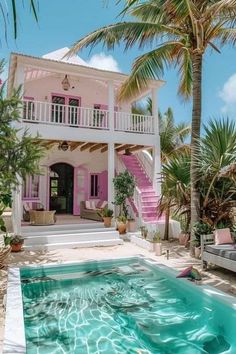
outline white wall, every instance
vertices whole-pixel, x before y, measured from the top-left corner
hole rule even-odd
[[[77,96],[81,97],[81,106],[93,108],[94,104],[104,104],[108,105],[108,88],[106,82],[102,82],[97,80],[88,79],[83,77],[79,78],[72,78],[68,77],[71,85],[69,91],[63,91],[61,83],[63,79],[63,75],[58,74],[53,76],[49,76],[44,78],[32,81],[26,82],[24,86],[24,96],[32,97],[37,101],[43,101],[51,102],[51,94],[56,93],[66,95]],[[130,105],[126,103],[122,104],[117,104],[119,112],[120,111],[130,112]]]

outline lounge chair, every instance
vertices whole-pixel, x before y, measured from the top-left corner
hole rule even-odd
[[[209,264],[217,265],[218,266],[227,269],[231,271],[236,272],[236,245],[232,243],[233,244],[225,244],[215,245],[215,237],[213,233],[209,235],[201,235],[201,252],[202,268],[206,270]]]

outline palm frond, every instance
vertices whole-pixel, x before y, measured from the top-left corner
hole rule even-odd
[[[165,66],[166,68],[173,64],[173,59],[177,57],[179,51],[182,47],[182,42],[166,42],[158,48],[139,57],[135,61],[133,65],[131,74],[129,78],[124,82],[120,90],[118,97],[119,100],[128,100],[132,98],[135,98],[137,94],[141,93],[142,90],[148,88],[148,83],[150,79],[159,79],[163,75]]]

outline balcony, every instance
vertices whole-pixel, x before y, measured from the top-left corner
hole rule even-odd
[[[150,116],[135,114],[124,112],[114,112],[114,126],[110,120],[109,111],[107,110],[73,106],[57,104],[48,102],[44,102],[28,100],[23,100],[23,122],[40,124],[66,126],[68,127],[104,130],[109,131],[113,125],[115,131],[144,134],[148,134],[155,135],[155,130],[154,117]]]

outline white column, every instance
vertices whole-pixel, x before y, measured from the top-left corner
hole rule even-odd
[[[159,121],[158,108],[157,93],[157,89],[153,87],[151,97],[152,95],[152,113],[154,120],[155,143],[155,144],[153,148],[153,187],[155,190],[158,196],[161,194],[161,180],[160,182],[161,174],[161,155],[160,140]]]
[[[114,88],[114,83],[111,79],[108,83],[108,101],[109,119],[109,128],[112,133],[114,130],[114,103],[115,99]]]
[[[114,143],[108,143],[108,204],[109,208],[114,209],[114,203],[113,205],[114,199],[114,190],[113,179],[115,175],[115,154]]]
[[[14,191],[13,189],[12,196],[12,216],[13,228],[13,232],[18,235],[22,234],[21,233],[21,220],[23,215],[22,214],[22,181],[18,176],[18,185]]]

